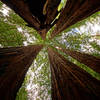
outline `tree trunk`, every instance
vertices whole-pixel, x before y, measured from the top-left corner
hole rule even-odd
[[[88,73],[79,67],[65,59],[65,58],[56,52],[49,48],[48,51],[49,58],[51,66],[52,87],[52,100],[100,100],[100,81],[94,78]],[[26,73],[29,67],[32,63],[39,51],[41,50],[42,46],[29,46],[25,47],[5,48],[0,49],[0,100],[14,100],[16,96],[16,94],[22,83]],[[49,0],[45,1],[47,2],[41,1],[38,2],[44,2],[39,7],[43,12],[36,11],[36,15],[35,12],[34,13],[35,9],[30,7],[31,3],[29,4],[28,2],[33,0],[0,0],[3,2],[11,8],[26,21],[29,25],[30,26],[36,29],[42,37],[44,40],[48,31],[52,26],[52,22],[55,18],[57,13],[57,6],[59,5],[60,1],[60,0]],[[100,9],[100,0],[71,0],[67,0],[66,6],[65,7],[61,12],[60,16],[56,24],[56,26],[53,32],[52,33],[51,38],[63,31],[65,29],[79,21],[83,20],[84,19]],[[63,51],[67,54],[71,56],[76,59],[82,63],[83,63],[95,70],[95,71],[100,72],[99,68],[98,68],[100,64],[99,62],[100,60],[94,57],[79,53],[75,51],[75,52],[65,50],[67,52]],[[39,18],[39,14],[44,18],[44,19]],[[44,15],[42,14],[44,11]]]
[[[57,22],[55,30],[52,32],[51,37],[52,38],[67,28],[72,25],[78,22],[79,21],[80,21],[86,18],[96,12],[100,10],[100,0],[94,0],[96,1],[92,0],[77,0],[77,3],[76,0],[67,0],[66,6],[65,7],[61,12],[60,16]]]
[[[52,100],[100,100],[100,81],[94,78],[88,73],[79,67],[74,64],[70,62],[62,56],[56,52],[54,51],[50,48],[49,47],[48,52],[51,68],[51,72],[52,88]]]
[[[32,45],[34,46],[20,47],[16,47],[4,48],[0,48],[0,100],[15,100],[16,94],[17,93],[19,88],[20,88],[23,81],[26,73],[28,70],[28,69],[32,63],[36,56],[39,52],[41,50],[42,46],[36,45]]]
[[[91,55],[79,52],[70,50],[68,49],[62,49],[63,52],[72,57],[81,63],[85,64],[86,65],[95,71],[99,73],[100,73],[100,58],[95,57]]]

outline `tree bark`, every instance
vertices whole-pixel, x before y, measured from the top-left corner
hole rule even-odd
[[[51,68],[51,77],[52,83],[51,81],[52,87],[52,100],[100,100],[100,81],[94,78],[88,73],[79,67],[74,64],[70,62],[62,56],[55,51],[54,51],[50,48],[49,47],[48,52]]]
[[[85,64],[85,66],[86,64],[88,68],[89,67],[95,71],[99,73],[100,73],[100,58],[95,57],[91,55],[79,52],[70,50],[68,49],[61,49],[63,52],[72,57],[81,63]]]
[[[86,18],[96,12],[100,10],[100,0],[94,0],[96,1],[92,0],[77,0],[77,3],[76,0],[67,0],[66,6],[65,7],[61,12],[60,16],[56,24],[55,30],[52,32],[51,37],[52,38],[67,28],[76,23],[79,21],[80,21]]]
[[[36,56],[38,54],[42,47],[41,45],[32,45],[34,46],[20,47],[16,47],[4,48],[0,48],[0,100],[15,100],[15,98],[19,88],[20,88],[23,81],[26,73],[28,70],[28,69],[32,63]]]

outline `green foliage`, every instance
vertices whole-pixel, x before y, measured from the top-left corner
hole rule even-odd
[[[10,18],[8,18],[8,21],[13,24],[17,24],[21,26],[25,26],[26,24],[26,23],[21,17],[17,15],[12,11],[9,13]]]
[[[25,78],[23,83],[17,94],[16,99],[17,100],[28,100],[28,96],[26,88],[27,79]]]
[[[61,3],[59,4],[58,11],[59,11],[63,8],[64,8],[67,1],[68,0],[61,0]]]
[[[99,11],[95,13],[85,19],[74,24],[69,27],[60,33],[61,34],[55,35],[57,36],[53,38],[56,38],[62,36],[63,33],[66,33],[70,31],[75,28],[79,28],[80,26],[85,25],[87,21],[91,21],[91,19],[95,19],[96,17],[100,16],[100,11]]]
[[[27,91],[26,91],[24,86],[22,86],[19,91],[16,97],[16,100],[28,100],[27,95]]]
[[[52,44],[53,47],[58,47],[65,48],[73,50],[82,51],[80,52],[88,53],[94,56],[99,57],[100,57],[100,45],[97,44],[97,41],[100,41],[100,39],[97,38],[98,36],[95,38],[92,37],[91,33],[86,33],[88,32],[92,32],[89,30],[83,33],[81,32],[80,27],[83,25],[85,25],[86,29],[88,24],[85,24],[88,22],[93,23],[91,24],[96,24],[98,20],[96,20],[100,15],[100,12],[98,12],[96,13],[90,17],[81,22],[78,23],[72,26],[64,31],[53,39],[51,44]],[[97,73],[91,69],[87,66],[81,63],[69,56],[68,56],[62,52],[59,51],[57,51],[67,59],[74,63],[85,70],[89,73],[94,77],[100,80],[100,74]],[[95,23],[94,23],[94,19],[95,19]],[[92,41],[92,42],[90,41],[91,39]]]
[[[23,45],[23,42],[25,38],[24,37],[22,34],[20,34],[16,28],[16,26],[12,25],[10,25],[7,23],[1,20],[0,21],[0,44],[3,46],[16,46]]]
[[[100,74],[92,70],[92,69],[85,65],[81,63],[75,59],[70,56],[69,56],[62,52],[56,49],[55,50],[57,51],[62,55],[68,60],[76,65],[80,67],[87,72],[97,79],[100,80]]]
[[[94,42],[90,42],[90,45],[95,49],[99,51],[100,51],[100,45],[98,45],[96,41],[92,41]]]
[[[30,88],[32,89],[28,89],[28,93],[29,91],[33,92],[34,95],[34,92],[37,92],[37,95],[33,97],[36,97],[34,98],[29,97],[29,99],[33,99],[34,100],[34,99],[39,100],[37,99],[42,100],[49,100],[51,97],[51,78],[50,67],[48,59],[48,55],[47,50],[46,48],[43,48],[37,56],[35,60],[34,61],[34,62],[30,68],[29,72],[28,72],[26,77],[27,83],[28,86],[32,85],[34,86]],[[31,84],[30,82],[31,80]]]
[[[0,9],[2,6],[2,2],[0,2]]]

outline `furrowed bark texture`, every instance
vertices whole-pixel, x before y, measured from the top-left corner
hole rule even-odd
[[[52,32],[51,37],[52,38],[56,35],[58,34],[70,26],[78,22],[79,21],[80,21],[86,18],[96,12],[100,10],[100,0],[94,0],[96,1],[92,0],[76,0],[78,1],[74,0],[67,0],[66,6],[65,7],[61,12],[60,16],[57,22],[55,30]]]
[[[51,66],[51,71],[52,87],[52,100],[100,100],[100,81],[94,78],[89,74],[85,71],[79,67],[65,59],[65,58],[56,52],[54,51],[50,48],[49,47],[48,52],[49,58]]]
[[[21,47],[16,47],[4,48],[0,48],[0,100],[15,100],[16,94],[17,93],[19,88],[20,88],[23,81],[26,73],[28,70],[28,69],[32,63],[36,56],[39,52],[41,50],[42,46],[34,45],[33,46]]]
[[[72,51],[68,49],[62,49],[62,51],[68,55],[69,55],[81,63],[85,64],[86,65],[95,71],[99,73],[100,73],[100,58],[95,57],[91,55],[79,52],[75,51]]]

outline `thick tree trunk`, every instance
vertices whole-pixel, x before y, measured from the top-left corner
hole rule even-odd
[[[15,100],[16,94],[17,93],[19,88],[20,88],[23,81],[26,73],[28,70],[28,69],[32,63],[36,56],[39,52],[41,50],[42,46],[36,45],[32,45],[34,46],[20,47],[16,47],[4,48],[0,48],[0,100]]]
[[[56,52],[54,51],[50,48],[49,47],[48,52],[49,58],[51,66],[51,70],[52,86],[52,100],[100,100],[100,81],[94,78],[89,74],[79,67],[65,59],[65,58]]]
[[[72,51],[68,49],[62,49],[62,51],[66,53],[68,55],[69,55],[80,62],[81,63],[85,64],[86,65],[95,71],[99,73],[100,73],[100,58],[95,57],[91,55],[79,52],[75,51]]]
[[[100,10],[100,0],[94,0],[96,1],[92,0],[77,0],[77,3],[76,0],[67,0],[66,6],[65,7],[61,12],[60,16],[57,22],[56,27],[52,34],[51,33],[51,38],[53,38],[53,37],[61,32],[70,26],[78,22],[79,21],[80,21],[91,15],[96,12]]]

